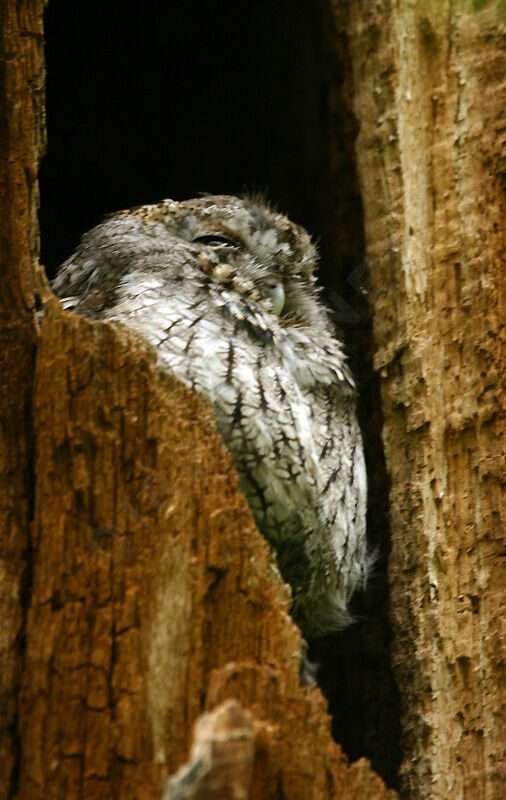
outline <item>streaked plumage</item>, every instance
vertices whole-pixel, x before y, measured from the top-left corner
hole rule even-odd
[[[259,527],[274,548],[282,574],[293,590],[293,615],[309,636],[344,626],[349,620],[347,607],[353,592],[365,585],[368,561],[365,538],[366,478],[362,444],[355,411],[355,390],[340,343],[335,339],[315,284],[316,251],[305,231],[257,201],[224,196],[211,196],[183,202],[169,201],[117,213],[85,235],[75,254],[63,264],[52,286],[66,306],[90,317],[121,321],[157,347],[160,369],[168,370],[212,402],[221,433],[234,458],[242,486]]]

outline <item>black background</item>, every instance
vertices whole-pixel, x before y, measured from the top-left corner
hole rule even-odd
[[[315,2],[301,3],[295,16],[290,3],[259,3],[237,8],[232,3],[189,0],[183,3],[140,2],[136,10],[121,2],[64,3],[52,0],[46,13],[48,129],[48,150],[41,169],[42,202],[41,223],[45,233],[41,255],[50,272],[73,250],[81,233],[112,211],[167,198],[182,199],[201,193],[233,194],[260,189],[283,211],[320,237],[322,210],[329,196],[326,120],[326,90],[322,74],[321,15]]]

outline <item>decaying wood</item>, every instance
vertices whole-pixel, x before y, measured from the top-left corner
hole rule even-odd
[[[318,689],[299,687],[299,633],[288,615],[288,595],[267,544],[256,529],[228,453],[217,433],[212,411],[203,400],[155,369],[156,356],[120,327],[87,321],[62,310],[55,299],[47,306],[38,358],[35,399],[37,474],[35,511],[33,579],[27,625],[25,667],[19,710],[21,759],[19,800],[64,795],[66,799],[101,797],[106,792],[123,799],[159,798],[166,781],[188,758],[192,726],[200,714],[234,697],[264,726],[256,745],[251,798],[394,797],[365,765],[349,767],[338,746],[331,740],[324,700]]]
[[[506,162],[505,118],[506,8],[499,2],[334,2],[336,19],[348,36],[353,70],[350,78],[360,132],[357,144],[372,286],[377,367],[382,379],[385,448],[391,480],[392,551],[390,577],[394,632],[393,660],[403,701],[404,793],[411,800],[430,797],[498,800],[506,796],[504,618],[506,578],[504,568],[505,307],[505,202],[503,180]]]
[[[30,466],[32,441],[31,430],[31,397],[33,381],[36,332],[34,322],[33,265],[38,255],[38,229],[36,219],[38,201],[37,178],[38,163],[44,142],[43,103],[42,2],[13,3],[2,0],[0,6],[0,332],[0,800],[8,796],[16,760],[16,738],[15,734],[16,698],[22,662],[21,646],[24,620],[22,597],[26,589],[27,573],[28,530],[31,507],[32,481]]]

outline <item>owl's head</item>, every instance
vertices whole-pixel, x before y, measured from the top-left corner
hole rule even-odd
[[[286,329],[310,328],[313,333],[329,331],[327,314],[321,302],[314,274],[318,259],[316,249],[305,230],[257,199],[221,195],[203,197],[181,202],[169,200],[116,213],[84,235],[76,252],[63,264],[52,285],[53,291],[62,298],[65,305],[92,316],[115,304],[116,289],[127,274],[136,270],[164,272],[169,268],[171,279],[181,278],[183,265],[190,265],[194,277],[200,275],[221,285],[233,296],[255,307]]]
[[[240,295],[259,304],[264,310],[277,316],[282,325],[321,327],[325,320],[325,312],[319,301],[314,272],[318,261],[316,248],[305,230],[257,199],[228,196],[207,196],[182,202],[167,200],[152,206],[145,206],[135,209],[133,213],[148,225],[162,224],[170,235],[187,243],[205,273]]]

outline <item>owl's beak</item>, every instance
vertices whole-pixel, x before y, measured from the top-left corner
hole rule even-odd
[[[274,287],[271,296],[272,309],[274,314],[280,316],[283,310],[285,302],[285,295],[284,288],[282,283],[277,283]]]

